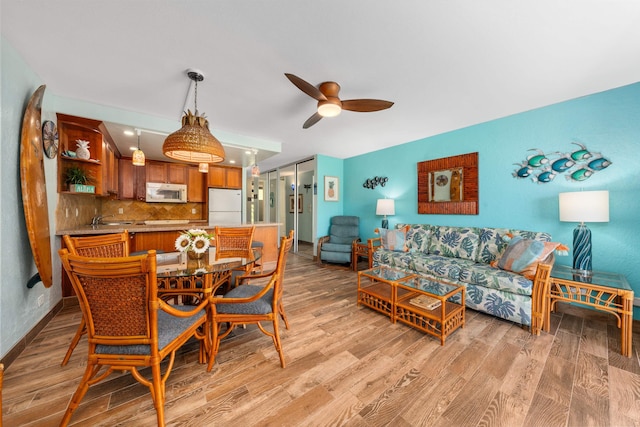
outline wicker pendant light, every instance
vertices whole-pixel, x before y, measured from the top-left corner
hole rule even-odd
[[[192,70],[188,70],[187,74],[190,79],[195,82],[195,114],[188,110],[182,118],[182,128],[168,136],[165,140],[163,146],[163,152],[165,156],[177,160],[193,163],[213,163],[222,162],[225,157],[224,149],[221,143],[210,133],[208,121],[205,117],[198,114],[197,105],[197,92],[198,82],[205,80],[202,74]]]
[[[140,142],[141,130],[137,128],[137,149],[133,152],[132,157],[132,164],[135,166],[145,166],[145,157],[144,153],[140,148]]]

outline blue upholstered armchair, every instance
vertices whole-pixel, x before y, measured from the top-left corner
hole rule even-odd
[[[333,263],[352,263],[352,246],[354,242],[360,241],[359,234],[359,217],[355,216],[334,216],[331,220],[329,235],[319,238],[317,251],[318,255],[318,263],[322,264],[323,261]]]

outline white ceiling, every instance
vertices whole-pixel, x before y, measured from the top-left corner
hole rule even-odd
[[[206,77],[198,87],[198,109],[208,116],[214,135],[216,131],[281,143],[283,152],[262,162],[262,171],[316,154],[344,158],[640,81],[640,1],[634,0],[482,0],[405,0],[394,2],[378,0],[231,0],[139,0],[135,1],[1,0],[1,33],[56,95],[179,121],[189,84],[184,70],[197,67]],[[336,118],[326,118],[305,131],[301,125],[314,111],[316,102],[286,80],[284,72],[293,73],[315,85],[330,79],[342,85],[341,99],[374,98],[396,102],[392,109],[370,113],[344,112]]]

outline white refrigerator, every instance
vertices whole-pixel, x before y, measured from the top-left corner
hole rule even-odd
[[[237,225],[242,223],[242,191],[240,190],[209,188],[209,203],[208,222],[210,226],[221,225]]]

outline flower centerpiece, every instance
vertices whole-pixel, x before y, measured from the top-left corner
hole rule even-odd
[[[190,229],[183,232],[175,241],[175,247],[179,252],[186,252],[192,258],[197,259],[202,257],[207,251],[210,246],[210,241],[213,236],[203,229]]]

